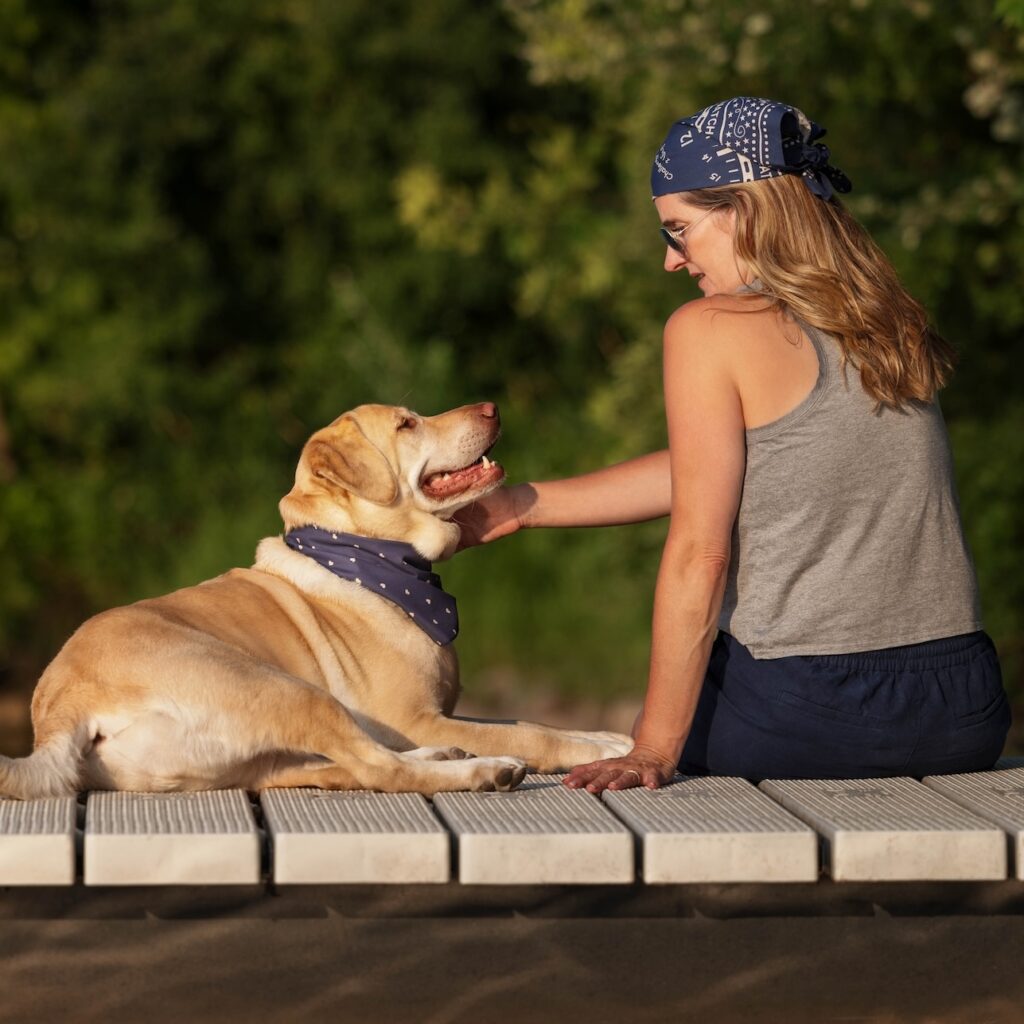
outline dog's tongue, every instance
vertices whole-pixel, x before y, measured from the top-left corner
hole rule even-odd
[[[442,498],[461,493],[473,486],[493,478],[503,472],[497,463],[479,461],[463,469],[441,472],[430,475],[423,482],[421,486],[424,493],[431,497]]]

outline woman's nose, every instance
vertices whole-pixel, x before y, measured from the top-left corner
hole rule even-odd
[[[686,266],[687,261],[684,255],[670,246],[666,245],[666,250],[664,262],[664,269],[669,272],[678,271]]]

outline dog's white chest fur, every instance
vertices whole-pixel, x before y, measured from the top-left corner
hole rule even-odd
[[[346,630],[354,634],[363,633],[373,642],[361,646],[363,660],[377,648],[387,652],[385,675],[407,677],[419,693],[426,685],[432,698],[439,699],[458,686],[457,659],[452,645],[439,646],[400,609],[385,598],[366,591],[354,583],[339,578],[309,558],[292,550],[279,538],[267,538],[258,545],[254,568],[285,579],[309,598],[347,612]],[[354,713],[372,716],[382,700],[387,701],[390,688],[374,679],[372,686],[364,686],[355,675],[374,677],[373,665],[355,674],[339,655],[339,649],[348,649],[349,641],[363,638],[327,635],[323,652],[316,652],[332,694]],[[394,689],[404,692],[409,688],[404,685]]]

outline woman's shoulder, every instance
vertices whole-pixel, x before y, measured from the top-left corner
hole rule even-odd
[[[762,296],[752,293],[722,294],[704,297],[687,302],[676,309],[667,320],[665,327],[665,341],[679,344],[697,343],[710,337],[723,341],[727,339],[741,339],[763,333],[767,325],[777,323],[782,315],[776,307]]]

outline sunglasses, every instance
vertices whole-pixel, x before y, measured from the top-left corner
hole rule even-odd
[[[664,226],[660,227],[660,233],[666,244],[675,251],[683,255],[684,259],[689,259],[688,252],[685,243],[684,236],[686,232],[694,227],[711,214],[714,210],[707,211],[704,215],[682,228],[672,229]]]

